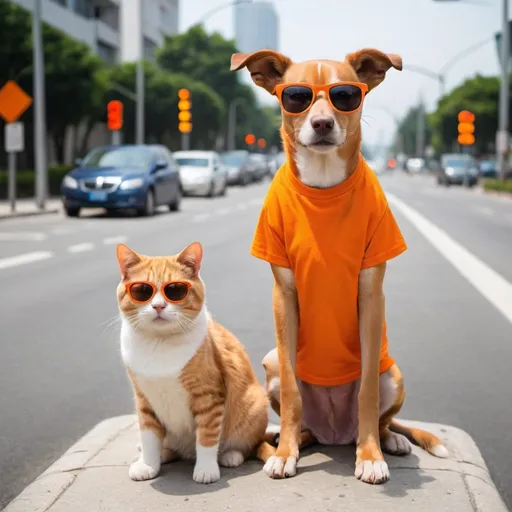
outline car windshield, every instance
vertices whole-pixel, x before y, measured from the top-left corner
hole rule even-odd
[[[95,167],[104,168],[110,167],[119,168],[147,168],[154,160],[153,153],[149,148],[143,147],[120,147],[118,148],[100,148],[92,150],[84,159],[81,166],[87,168]]]
[[[239,152],[235,152],[233,153],[229,153],[221,155],[222,162],[228,165],[238,165],[244,161],[246,155],[242,152],[238,153]]]
[[[210,161],[206,158],[183,157],[177,157],[176,159],[180,166],[206,167],[208,167]]]
[[[480,166],[482,170],[495,170],[496,168],[496,162],[493,160],[486,160],[481,162]]]
[[[470,162],[468,160],[464,160],[460,159],[459,160],[455,159],[449,159],[451,160],[446,160],[444,163],[445,167],[460,168],[465,168],[469,167]]]

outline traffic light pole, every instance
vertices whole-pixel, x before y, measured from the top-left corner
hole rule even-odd
[[[182,133],[181,136],[181,150],[184,151],[188,151],[190,148],[190,134],[188,133]]]
[[[499,127],[497,135],[496,145],[498,168],[500,178],[504,180],[507,173],[507,163],[509,144],[508,117],[509,113],[509,73],[510,51],[509,26],[508,17],[508,0],[502,0],[502,23],[501,48],[500,57],[501,55],[501,76],[500,91],[499,114]]]
[[[112,132],[112,137],[111,144],[114,145],[120,145],[121,143],[121,134],[119,130],[115,130],[113,131]]]

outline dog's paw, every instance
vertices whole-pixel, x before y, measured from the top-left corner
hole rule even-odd
[[[382,484],[389,480],[390,474],[387,463],[383,460],[372,461],[364,460],[356,465],[355,476],[360,480],[366,483],[375,484]]]
[[[404,435],[393,432],[390,432],[385,439],[381,440],[381,447],[383,451],[390,454],[398,456],[402,456],[410,454],[412,449],[411,443],[409,441]]]
[[[207,463],[203,462],[196,462],[193,473],[193,480],[198,483],[204,484],[208,484],[217,482],[220,478],[220,469],[218,464],[215,460]]]
[[[221,454],[219,458],[219,462],[221,466],[228,467],[237,467],[244,463],[245,458],[242,452],[235,450],[230,450]]]
[[[143,460],[139,459],[133,463],[132,463],[129,469],[129,475],[132,480],[138,481],[142,481],[149,480],[155,478],[158,474],[160,470],[160,466],[151,466],[146,464]]]

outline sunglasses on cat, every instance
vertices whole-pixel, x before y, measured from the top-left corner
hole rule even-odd
[[[144,304],[150,302],[158,291],[157,286],[153,283],[145,281],[138,281],[136,282],[126,283],[126,291],[133,302],[140,304]],[[161,285],[159,290],[166,301],[170,303],[178,303],[182,302],[188,297],[191,287],[190,283],[178,281],[171,281]]]
[[[301,115],[308,111],[314,103],[319,92],[324,92],[330,104],[337,112],[345,114],[350,114],[358,111],[361,107],[365,96],[368,91],[368,87],[366,84],[357,82],[340,82],[338,83],[319,85],[313,85],[301,83],[291,84],[281,84],[275,87],[276,95],[283,109],[287,114],[294,115]]]

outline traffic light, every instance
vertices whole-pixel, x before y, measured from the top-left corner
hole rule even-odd
[[[247,145],[251,145],[255,143],[256,141],[256,137],[252,134],[247,134],[245,137],[245,141]]]
[[[109,130],[113,131],[117,131],[121,129],[123,125],[123,103],[118,100],[112,100],[108,102],[107,109],[107,125]]]
[[[464,145],[470,145],[474,144],[475,140],[474,134],[475,130],[474,122],[475,120],[475,116],[472,112],[465,110],[458,113],[458,140],[459,144]]]
[[[264,149],[266,146],[266,142],[264,138],[260,138],[257,140],[257,144],[260,149]]]
[[[178,96],[179,100],[178,105],[178,116],[179,124],[178,128],[181,133],[190,133],[192,130],[192,123],[191,121],[192,117],[191,110],[190,91],[187,89],[183,88],[178,91]]]

